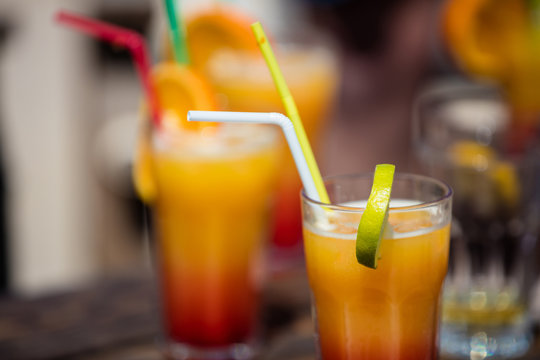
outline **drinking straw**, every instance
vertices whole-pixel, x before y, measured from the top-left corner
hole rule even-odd
[[[188,64],[189,60],[188,53],[186,45],[186,40],[184,28],[181,26],[179,26],[178,19],[181,18],[180,14],[177,9],[176,4],[176,0],[165,0],[165,4],[169,27],[169,31],[171,39],[173,51],[175,58],[176,62],[182,64]]]
[[[280,126],[286,138],[306,193],[308,197],[317,201],[321,200],[311,173],[305,156],[291,120],[283,114],[277,113],[241,112],[215,111],[189,111],[187,117],[187,121],[216,122],[249,123],[264,124],[274,124]]]
[[[251,26],[253,32],[256,38],[257,42],[269,69],[284,107],[287,115],[292,123],[305,158],[312,178],[315,184],[321,202],[330,203],[322,178],[321,174],[316,162],[294,100],[291,94],[276,60],[274,54],[260,22],[254,22]]]
[[[125,47],[130,51],[149,104],[152,119],[155,126],[159,127],[161,120],[161,113],[153,83],[150,79],[150,62],[147,49],[146,44],[142,36],[134,31],[93,19],[64,11],[59,11],[56,15],[56,21],[61,24],[72,27],[74,29],[116,45]]]

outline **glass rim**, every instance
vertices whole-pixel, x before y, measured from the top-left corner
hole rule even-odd
[[[394,182],[397,180],[413,179],[431,183],[436,185],[444,190],[444,194],[435,200],[423,202],[419,204],[404,206],[399,206],[389,207],[389,212],[416,210],[422,209],[433,206],[448,200],[453,196],[453,189],[445,182],[429,176],[409,173],[396,173],[394,176]],[[324,203],[320,201],[310,198],[305,192],[304,188],[302,188],[301,193],[302,198],[312,205],[323,207],[330,210],[348,212],[363,212],[366,207],[358,207]],[[355,179],[373,177],[374,172],[361,172],[359,173],[353,173],[327,176],[323,177],[323,181],[326,185],[330,181],[337,179]]]

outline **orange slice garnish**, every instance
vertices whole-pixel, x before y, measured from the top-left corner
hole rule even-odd
[[[212,123],[187,122],[187,111],[192,110],[216,110],[216,104],[212,90],[200,76],[192,68],[174,63],[163,63],[156,66],[152,71],[151,76],[162,113],[162,131],[173,131],[177,130],[194,131],[209,127],[216,126]],[[153,173],[153,153],[151,143],[151,124],[145,118],[141,125],[138,138],[133,171],[133,176],[136,192],[145,203],[152,203],[158,192]]]
[[[443,33],[449,49],[466,71],[474,75],[486,77],[500,81],[506,81],[514,63],[521,61],[520,57],[527,56],[522,53],[530,47],[526,42],[530,32],[528,24],[528,11],[523,1],[473,0],[449,0],[443,12]]]
[[[233,8],[228,6],[218,5],[211,9],[189,16],[186,20],[186,29],[188,50],[191,64],[204,73],[206,65],[215,53],[221,50],[227,50],[240,51],[259,54],[258,46],[250,28],[251,23],[255,21],[244,14]]]
[[[483,50],[483,45],[479,44],[478,33],[479,24],[481,21],[481,14],[484,7],[488,4],[489,0],[448,0],[443,13],[443,34],[448,47],[456,59],[465,70],[476,75],[491,76],[497,76],[500,66],[494,56]]]
[[[189,130],[195,130],[212,125],[208,123],[187,122],[187,112],[190,110],[206,110],[210,111],[218,109],[216,104],[215,97],[212,89],[200,75],[190,67],[179,65],[171,62],[167,62],[158,65],[152,70],[151,77],[155,87],[158,100],[162,113],[162,123],[165,128],[170,127],[182,128]]]

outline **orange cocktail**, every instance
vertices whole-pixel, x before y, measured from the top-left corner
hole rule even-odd
[[[315,47],[291,47],[278,48],[276,55],[281,69],[296,103],[310,143],[316,148],[319,143],[319,137],[329,115],[337,84],[337,73],[335,60],[326,49]],[[208,72],[210,80],[227,110],[253,112],[274,112],[285,113],[282,103],[263,58],[245,53],[221,52],[209,63]],[[298,196],[301,186],[300,179],[296,171],[292,157],[283,141],[283,156],[275,213],[273,243],[281,248],[289,248],[301,244],[301,214]]]
[[[256,125],[202,125],[186,122],[187,109],[212,109],[212,94],[197,75],[186,67],[169,63],[155,66],[152,76],[163,111],[162,127],[141,132],[134,174],[137,191],[152,207],[156,234],[157,270],[162,291],[163,319],[169,353],[175,358],[213,358],[233,359],[239,354],[245,355],[255,330],[259,295],[264,274],[264,240],[268,232],[271,204],[275,187],[279,158],[278,135],[275,129]]]
[[[413,360],[436,359],[438,352],[437,339],[441,288],[447,269],[451,212],[451,190],[445,185],[435,180],[424,177],[408,175],[398,175],[394,182],[389,219],[392,231],[383,236],[377,270],[371,269],[358,264],[355,255],[355,242],[357,230],[365,202],[357,202],[368,197],[372,179],[368,176],[337,177],[328,181],[327,186],[332,202],[340,205],[323,206],[303,196],[304,237],[307,270],[312,293],[320,359]]]
[[[174,341],[200,347],[216,347],[245,342],[253,335],[258,298],[264,269],[263,258],[263,241],[267,228],[268,213],[277,163],[277,158],[273,145],[275,134],[262,131],[258,128],[240,126],[224,126],[209,138],[203,134],[159,134],[154,137],[154,164],[153,171],[158,195],[154,205],[157,236],[166,325],[170,336]]]

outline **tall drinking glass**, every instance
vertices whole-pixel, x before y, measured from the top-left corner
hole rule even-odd
[[[464,357],[492,358],[510,358],[520,356],[528,350],[531,338],[531,326],[529,312],[529,296],[535,275],[534,254],[540,222],[540,194],[538,185],[540,181],[540,155],[535,147],[528,147],[517,152],[511,142],[511,110],[493,88],[471,84],[433,86],[418,99],[416,115],[416,149],[423,169],[430,175],[444,179],[455,189],[449,272],[444,289],[441,340],[441,351],[445,354]]]
[[[327,124],[339,81],[336,56],[328,49],[322,46],[289,44],[277,47],[277,57],[282,71],[296,103],[310,142],[316,151],[323,128]],[[248,53],[229,51],[221,51],[211,59],[207,67],[206,75],[218,94],[223,109],[234,111],[257,112],[273,112],[286,113],[266,64],[262,56]],[[302,230],[300,205],[298,201],[298,194],[302,186],[291,155],[283,140],[281,164],[272,230],[272,243],[280,255],[301,254],[298,250],[301,246]]]
[[[328,360],[354,359],[377,360],[397,359],[404,360],[436,360],[438,352],[437,340],[441,286],[447,270],[451,213],[452,191],[446,184],[430,178],[416,175],[398,174],[394,180],[388,220],[393,230],[383,236],[377,270],[359,265],[355,256],[355,242],[358,225],[372,186],[373,174],[356,175],[327,178],[325,182],[332,205],[326,205],[313,200],[302,193],[303,224],[306,264],[311,291],[319,359]]]
[[[268,232],[269,215],[278,166],[278,132],[265,126],[225,125],[200,132],[170,129],[154,130],[149,138],[147,158],[140,157],[139,161],[147,161],[146,171],[139,171],[140,181],[152,181],[156,191],[153,209],[156,236],[157,270],[162,292],[163,320],[168,353],[175,359],[243,359],[251,357],[257,317],[258,299],[264,273],[263,249],[265,236]]]

